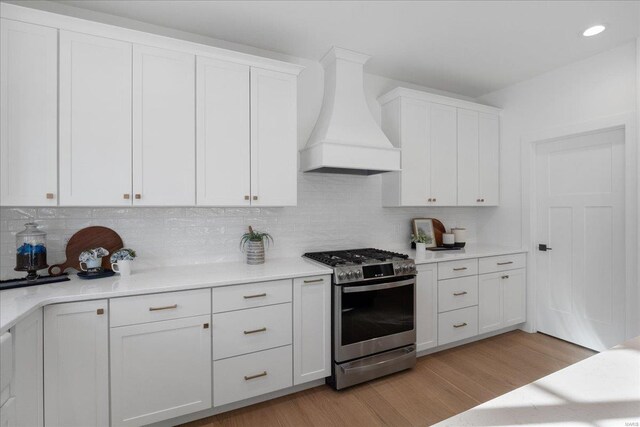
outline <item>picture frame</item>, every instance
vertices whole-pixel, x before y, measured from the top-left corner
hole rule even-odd
[[[426,248],[432,248],[437,246],[435,233],[432,218],[414,218],[412,221],[412,231],[415,236],[417,236],[421,233],[423,233],[429,237],[431,237],[431,242],[426,244]]]

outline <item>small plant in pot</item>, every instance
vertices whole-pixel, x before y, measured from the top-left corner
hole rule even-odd
[[[246,260],[247,264],[255,265],[256,264],[263,264],[265,261],[265,244],[273,243],[273,238],[269,233],[256,231],[255,232],[251,226],[248,227],[248,232],[242,235],[240,245],[241,249],[246,255]]]
[[[429,236],[423,232],[419,231],[417,235],[413,234],[411,236],[411,241],[416,244],[416,253],[423,253],[426,249],[426,245],[433,243],[433,237]]]

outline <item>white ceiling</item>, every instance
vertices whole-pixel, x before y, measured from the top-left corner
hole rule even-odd
[[[64,4],[220,39],[305,58],[318,59],[333,45],[373,55],[366,67],[367,72],[473,97],[493,91],[613,47],[640,35],[640,1],[632,1],[306,1],[236,1],[60,0]],[[597,23],[604,23],[609,29],[600,35],[588,39],[581,35],[583,29]]]

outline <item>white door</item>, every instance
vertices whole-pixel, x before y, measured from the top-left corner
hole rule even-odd
[[[250,77],[249,66],[202,57],[197,57],[197,204],[203,206],[250,206],[250,97],[249,93]]]
[[[297,77],[293,75],[256,68],[251,68],[251,204],[255,206],[296,206],[297,200]]]
[[[140,426],[211,408],[212,403],[211,387],[212,389],[211,372],[212,367],[210,315],[204,315],[179,319],[154,322],[129,326],[111,328],[111,401],[113,426]]]
[[[44,399],[45,425],[49,427],[58,426],[70,427],[109,426],[109,367],[108,300],[91,301],[49,305],[44,308]]]
[[[437,322],[438,318],[437,295],[437,264],[431,264],[417,265],[416,290],[416,339],[417,351],[425,350],[437,346],[437,333],[438,327]]]
[[[133,204],[142,206],[195,205],[196,170],[195,145],[195,55],[150,47],[135,45],[133,51],[133,191],[134,195]]]
[[[430,164],[430,191],[429,196],[432,202],[427,205],[438,206],[455,206],[457,202],[457,112],[455,107],[431,103],[429,107],[429,134],[430,156],[428,160]]]
[[[537,252],[537,275],[538,302],[537,330],[597,350],[603,350],[623,341],[625,312],[624,163],[624,129],[613,129],[538,144],[536,161],[537,243],[547,245],[551,250]]]
[[[65,31],[60,31],[60,81],[59,85],[60,113],[59,169],[60,185],[60,204],[65,206],[130,205],[132,185],[131,144],[132,51],[131,44],[110,39]]]
[[[504,311],[504,298],[502,282],[502,277],[506,274],[498,273],[480,274],[478,282],[479,287],[478,310],[478,325],[479,333],[481,334],[497,330],[503,327]]]
[[[14,364],[15,370],[14,387],[16,399],[16,426],[35,427],[43,426],[43,310],[39,309],[21,321],[14,327],[15,339],[15,357]]]
[[[500,276],[502,282],[503,300],[503,327],[522,323],[526,321],[526,269],[518,269],[503,272]]]
[[[58,88],[57,29],[4,19],[0,19],[0,194],[0,204],[4,206],[45,206],[56,205],[58,201],[57,154],[57,92]]]
[[[331,276],[318,276],[294,279],[293,290],[293,379],[294,385],[326,377],[331,375]]]
[[[401,129],[402,159],[401,184],[400,188],[401,194],[400,205],[409,206],[427,206],[431,188],[429,180],[431,168],[431,154],[429,140],[428,112],[429,104],[423,101],[408,99],[401,99]]]

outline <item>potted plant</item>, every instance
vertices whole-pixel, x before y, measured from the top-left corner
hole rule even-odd
[[[433,238],[422,231],[418,231],[417,235],[413,234],[411,236],[411,241],[416,244],[416,253],[423,253],[426,249],[427,244],[431,244],[433,242]]]
[[[136,258],[137,254],[134,250],[127,248],[123,248],[116,251],[112,254],[110,259],[111,263],[112,270],[118,273],[122,276],[128,276],[131,274],[132,266],[132,261]]]
[[[241,250],[246,253],[246,260],[247,264],[255,265],[256,264],[261,264],[265,262],[265,240],[268,246],[269,242],[273,243],[273,238],[269,233],[256,231],[255,232],[251,226],[248,227],[248,232],[242,235],[240,245]]]

